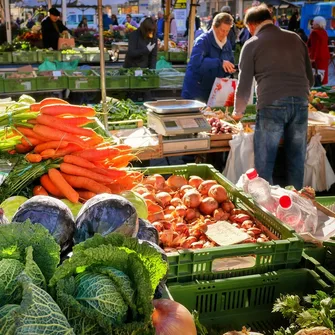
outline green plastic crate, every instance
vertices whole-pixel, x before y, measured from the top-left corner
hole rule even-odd
[[[64,62],[68,62],[78,60],[80,64],[81,63],[85,62],[85,55],[84,53],[68,54],[64,54],[62,53],[61,55],[63,63]]]
[[[316,197],[316,199],[315,200],[322,205],[332,210],[333,211],[335,211],[335,196],[327,196],[325,197]]]
[[[58,76],[56,77],[52,75],[50,71],[42,72],[44,71],[40,72],[37,72],[37,90],[39,90],[66,89],[68,86],[68,78],[63,72],[62,76]]]
[[[160,57],[164,57],[167,62],[169,59],[169,53],[164,51],[160,51],[158,52],[157,53],[157,61],[158,61],[162,58]]]
[[[210,330],[208,334],[222,334],[226,331],[241,330],[243,326],[264,334],[273,334],[273,330],[287,325],[287,321],[282,318],[280,313],[271,313],[275,300],[282,294],[295,294],[302,296],[321,290],[329,293],[334,289],[335,277],[331,274],[314,259],[304,255],[303,267],[295,269],[284,269],[263,274],[209,281],[198,281],[186,283],[172,283],[167,285],[170,294],[174,300],[182,304],[191,311],[198,310],[200,322]]]
[[[37,63],[38,59],[38,55],[37,52],[33,51],[16,51],[12,53],[13,59],[13,63],[21,63],[28,64]]]
[[[169,61],[172,62],[186,62],[187,60],[187,52],[169,52]]]
[[[12,63],[13,59],[12,54],[11,52],[0,52],[0,63],[3,64],[8,64]]]
[[[261,243],[253,243],[192,250],[181,250],[177,252],[168,253],[169,266],[168,277],[168,282],[189,282],[193,280],[209,280],[248,275],[252,274],[269,272],[270,271],[294,266],[300,262],[304,243],[293,230],[271,215],[265,212],[252,202],[245,195],[241,194],[231,182],[210,165],[202,164],[186,164],[188,165],[159,167],[149,167],[144,170],[146,174],[160,174],[167,177],[172,174],[181,175],[187,178],[193,175],[199,176],[204,179],[213,179],[225,187],[230,198],[237,207],[246,210],[266,227],[266,228],[279,239]],[[220,264],[225,263],[228,259],[245,256],[244,260],[253,262],[253,266],[239,269],[220,270]]]
[[[4,83],[5,74],[4,73],[0,73],[0,93],[1,93],[5,92]]]
[[[71,90],[95,90],[100,88],[100,77],[95,71],[91,70],[75,70],[73,71],[65,71],[65,72],[68,77],[68,88]],[[86,75],[83,77],[76,76],[76,73],[82,73]]]
[[[100,63],[100,53],[84,53],[85,61],[89,63]],[[105,62],[110,60],[110,57],[107,51],[106,53],[105,51],[104,56],[104,60]]]
[[[129,89],[130,85],[130,77],[127,75],[115,75],[113,70],[111,71],[107,70],[105,71],[106,85],[106,89]],[[101,73],[99,72],[98,72],[99,74]]]
[[[141,76],[131,76],[130,79],[130,87],[131,89],[142,88],[158,88],[159,86],[159,76],[157,75],[145,75]]]
[[[62,59],[62,55],[60,51],[55,51],[49,50],[51,51],[38,51],[37,54],[37,58],[39,63],[43,63],[46,60],[53,62],[54,61],[61,61]]]
[[[18,92],[22,92],[37,91],[37,86],[36,75],[33,71],[33,74],[36,76],[32,78],[24,78],[20,79],[16,78],[8,78],[10,75],[10,73],[6,74],[4,81],[4,91],[5,93]]]

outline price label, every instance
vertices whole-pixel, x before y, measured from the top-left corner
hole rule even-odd
[[[53,71],[53,75],[54,77],[58,77],[62,76],[62,75],[61,71]]]
[[[180,119],[179,121],[182,128],[188,129],[193,128],[198,128],[198,126],[197,122],[193,119]]]
[[[143,76],[143,71],[141,70],[135,70],[135,77],[142,76]]]

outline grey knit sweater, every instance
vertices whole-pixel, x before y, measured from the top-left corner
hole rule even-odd
[[[310,88],[313,84],[313,74],[307,48],[305,44],[296,33],[280,29],[272,24],[267,24],[260,29],[259,32],[245,43],[241,51],[239,66],[239,80],[236,92],[235,106],[234,110],[237,115],[243,114],[250,96],[253,79],[254,76],[256,80],[257,109],[261,109],[278,99],[289,96],[308,97]]]

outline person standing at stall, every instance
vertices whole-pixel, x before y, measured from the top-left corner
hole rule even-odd
[[[55,8],[50,8],[49,11],[49,16],[43,20],[41,24],[42,28],[42,36],[43,44],[44,48],[48,49],[51,48],[55,50],[59,49],[58,48],[58,39],[66,32],[68,32],[68,28],[63,24],[61,20],[59,20],[60,14],[60,12]]]
[[[328,35],[326,29],[325,31],[326,25],[326,19],[320,16],[318,16],[313,19],[313,23],[312,30],[307,42],[308,49],[310,58],[313,66],[319,70],[324,70],[324,77],[322,81],[322,85],[328,84],[328,70],[330,55],[328,44]]]
[[[164,37],[164,17],[162,12],[160,10],[157,15],[158,19],[157,20],[157,36],[159,39],[163,39]]]
[[[141,24],[138,30],[132,32],[129,36],[128,50],[126,56],[124,64],[124,68],[134,68],[134,67],[154,69],[156,68],[157,54],[157,46],[156,27],[156,23],[150,18],[146,18]]]
[[[308,104],[309,91],[314,79],[306,45],[296,33],[280,29],[274,25],[270,12],[266,5],[249,8],[245,17],[245,24],[248,28],[252,36],[244,45],[241,51],[239,63],[239,75],[235,98],[233,117],[238,120],[242,117],[250,97],[254,77],[257,83],[257,113],[254,140],[255,167],[260,177],[272,184],[272,176],[280,140],[283,139],[286,159],[286,179],[287,185],[292,185],[298,190],[302,188],[304,175],[304,166],[307,142]]]
[[[172,35],[172,39],[175,43],[177,40],[178,35],[177,30],[177,25],[174,13],[171,13],[170,16],[170,34]]]
[[[182,93],[182,97],[186,99],[195,99],[207,103],[213,85],[216,78],[221,78],[226,77],[235,72],[233,52],[230,43],[227,39],[230,30],[233,24],[233,17],[227,13],[220,13],[213,20],[212,28],[207,32],[198,37],[195,42],[187,68],[184,81]]]

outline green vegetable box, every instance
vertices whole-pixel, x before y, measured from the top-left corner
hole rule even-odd
[[[85,62],[85,54],[81,52],[77,51],[69,50],[63,50],[62,53],[62,61],[64,62],[68,62],[76,60],[78,60],[80,64],[81,63]]]
[[[159,86],[159,76],[157,75],[155,71],[150,70],[146,69],[132,69],[128,72],[130,76],[130,88],[133,89],[137,88],[141,89],[146,88],[158,88]]]
[[[272,241],[257,243],[248,243],[202,249],[181,250],[167,254],[169,262],[168,283],[172,282],[181,283],[202,280],[210,280],[264,273],[285,268],[291,268],[300,262],[304,244],[292,228],[285,225],[273,216],[266,213],[260,208],[249,200],[246,196],[239,192],[233,184],[220,173],[210,165],[202,164],[186,164],[188,165],[160,167],[149,167],[143,173],[150,175],[155,174],[160,174],[166,177],[173,175],[179,175],[183,176],[187,179],[191,176],[198,176],[205,180],[215,180],[225,188],[230,200],[234,203],[236,207],[245,210],[254,218],[266,235],[271,236]]]
[[[23,92],[36,91],[37,89],[37,83],[36,74],[33,70],[33,72],[22,72],[10,73],[6,73],[4,81],[4,91],[5,93],[16,92]]]
[[[88,63],[100,63],[100,53],[90,53],[86,52],[85,54],[84,52],[85,61]],[[108,52],[104,52],[104,60],[105,62],[110,60],[110,57]]]
[[[106,80],[106,88],[109,89],[129,89],[130,85],[130,78],[124,71],[120,70],[108,70],[105,72]]]
[[[39,71],[41,72],[37,72],[37,89],[40,90],[51,90],[56,89],[54,90],[66,89],[68,86],[68,78],[65,74],[64,71]]]
[[[62,56],[61,51],[47,50],[38,50],[37,53],[38,62],[41,63],[42,63],[46,60],[50,61],[51,62],[56,61],[60,61],[62,60]]]
[[[34,51],[16,51],[12,53],[13,59],[13,63],[28,64],[37,63],[38,59],[38,53]]]
[[[5,90],[4,86],[4,82],[5,74],[4,73],[0,73],[0,93],[3,93]]]
[[[10,52],[0,52],[0,64],[11,64],[13,60],[12,53]]]
[[[68,84],[69,82],[68,88],[71,90],[95,90],[100,88],[100,77],[95,71],[91,70],[75,70],[73,71],[65,71],[65,72],[68,77]]]
[[[282,294],[295,294],[302,296],[313,293],[317,290],[328,292],[333,290],[335,283],[335,278],[314,259],[304,255],[301,267],[294,269],[286,269],[260,274],[211,281],[201,280],[184,283],[174,283],[168,284],[168,290],[175,301],[181,303],[191,311],[196,310],[199,314],[200,322],[214,331],[209,334],[219,334],[235,329],[240,330],[243,326],[266,335],[274,334],[274,329],[288,326],[287,322],[282,318],[280,313],[272,313],[272,309],[276,300]]]

